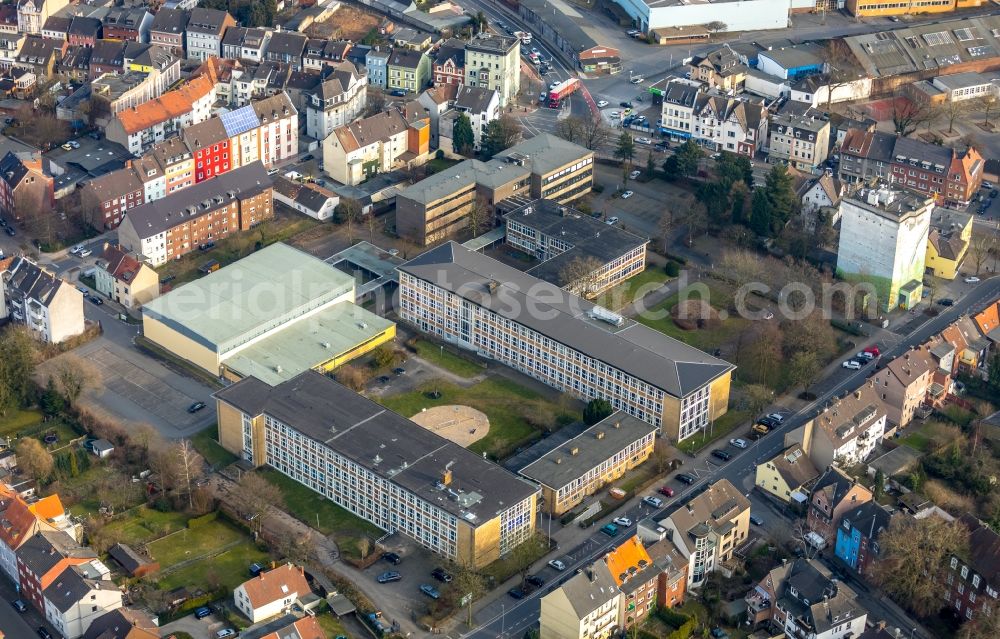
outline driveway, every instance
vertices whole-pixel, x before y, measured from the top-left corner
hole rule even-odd
[[[161,627],[161,636],[165,637],[169,637],[171,632],[185,632],[191,635],[195,639],[213,639],[216,632],[226,627],[224,623],[215,613],[205,618],[198,621],[193,613]]]

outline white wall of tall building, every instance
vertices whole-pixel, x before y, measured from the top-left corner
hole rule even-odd
[[[779,29],[788,27],[789,0],[739,0],[732,2],[692,2],[685,4],[679,3],[652,7],[642,0],[615,0],[636,22],[637,28],[647,32],[652,29],[682,26],[704,25],[716,21],[726,23],[728,32]],[[795,0],[802,3],[806,0]]]
[[[870,97],[873,83],[872,79],[866,77],[847,83],[833,86],[832,91],[832,100],[829,99],[831,89],[829,85],[821,86],[813,93],[791,88],[791,100],[809,104],[814,107],[821,108],[830,102],[835,103],[865,99]]]

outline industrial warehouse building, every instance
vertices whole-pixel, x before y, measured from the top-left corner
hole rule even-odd
[[[154,344],[212,374],[235,380],[251,375],[273,386],[310,369],[328,371],[392,339],[395,335],[395,324],[355,305],[355,281],[351,276],[320,260],[282,243],[277,243],[148,303],[143,310],[143,334]]]

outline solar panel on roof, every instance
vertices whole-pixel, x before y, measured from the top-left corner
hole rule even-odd
[[[963,28],[961,29],[956,29],[954,32],[955,35],[960,42],[963,42],[975,39],[972,30],[969,28]]]
[[[967,50],[971,57],[982,57],[990,54],[993,50],[992,46],[977,46],[973,47],[969,47]]]
[[[240,134],[249,130],[260,126],[259,120],[251,105],[247,105],[230,112],[221,114],[220,119],[227,133],[230,137]]]

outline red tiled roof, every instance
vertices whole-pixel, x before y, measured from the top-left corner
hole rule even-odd
[[[200,75],[178,89],[166,93],[156,99],[119,113],[118,118],[127,134],[132,134],[155,125],[183,115],[191,111],[193,103],[209,94],[215,86],[209,75]]]

